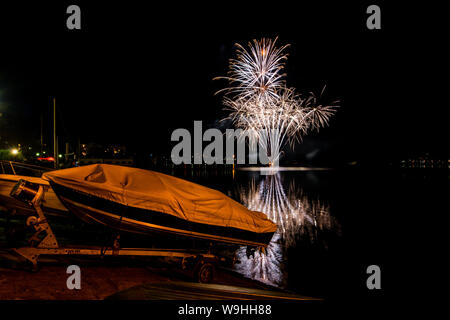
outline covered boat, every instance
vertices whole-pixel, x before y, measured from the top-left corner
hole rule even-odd
[[[147,170],[104,164],[95,164],[86,166],[48,172],[43,174],[42,178],[48,180],[63,204],[71,211],[87,222],[95,222],[121,230],[140,233],[161,232],[222,242],[246,245],[264,246],[268,244],[277,228],[263,213],[252,211],[218,191],[171,176]]]

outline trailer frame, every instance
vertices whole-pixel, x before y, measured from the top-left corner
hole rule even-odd
[[[220,262],[226,259],[212,253],[210,249],[206,250],[201,250],[157,248],[121,248],[118,237],[114,242],[113,247],[89,246],[60,246],[49,224],[41,207],[42,200],[44,197],[45,190],[42,185],[37,185],[25,180],[19,180],[15,187],[11,190],[11,196],[28,204],[36,211],[37,216],[32,215],[27,218],[26,225],[34,228],[35,232],[29,239],[30,246],[15,248],[11,248],[11,250],[31,263],[31,271],[39,271],[38,261],[40,256],[130,256],[153,257],[166,257],[181,258],[181,265],[182,269],[188,269],[190,265],[193,276],[200,282],[207,283],[212,281],[216,265]]]

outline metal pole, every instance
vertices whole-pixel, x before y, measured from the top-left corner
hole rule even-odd
[[[41,157],[43,153],[43,114],[41,110],[40,125],[41,123],[40,132],[40,143],[41,145],[40,152]]]
[[[53,137],[54,151],[53,156],[54,154],[54,167],[57,168],[58,155],[57,154],[57,148],[56,129],[56,100],[57,99],[53,98]]]
[[[69,155],[69,142],[66,142],[65,147],[65,159],[67,162]]]
[[[59,141],[58,136],[56,136],[56,154],[57,156],[55,158],[56,168],[59,169],[59,147],[58,149]]]

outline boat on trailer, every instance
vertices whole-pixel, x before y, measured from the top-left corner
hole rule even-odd
[[[86,166],[47,172],[42,177],[50,186],[65,207],[85,221],[102,224],[111,228],[135,233],[148,234],[157,232],[235,245],[246,245],[251,252],[256,246],[264,250],[278,227],[262,213],[251,211],[222,193],[178,178],[156,172],[133,168],[102,164]],[[135,256],[180,258],[182,269],[191,273],[200,282],[212,282],[215,266],[227,259],[211,252],[211,245],[207,251],[191,249],[137,248],[122,248],[117,237],[111,247],[85,246],[60,246],[45,215],[43,208],[45,193],[49,190],[44,185],[20,179],[10,192],[11,197],[28,205],[36,214],[28,217],[26,224],[34,228],[35,232],[28,241],[31,246],[9,249],[32,264],[32,270],[38,270],[38,260],[40,256],[78,255],[99,256]]]
[[[52,189],[65,207],[86,222],[99,223],[123,231],[145,234],[157,232],[232,244],[264,247],[268,245],[277,227],[264,213],[252,211],[218,191],[175,177],[152,171],[128,167],[104,164],[95,164],[86,166],[46,172],[42,175],[43,179],[49,181]]]

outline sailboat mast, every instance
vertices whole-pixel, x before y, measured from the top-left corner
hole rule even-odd
[[[54,153],[54,164],[55,168],[58,168],[58,150],[56,132],[56,100],[57,99],[53,98],[53,140],[54,150],[53,155]]]

